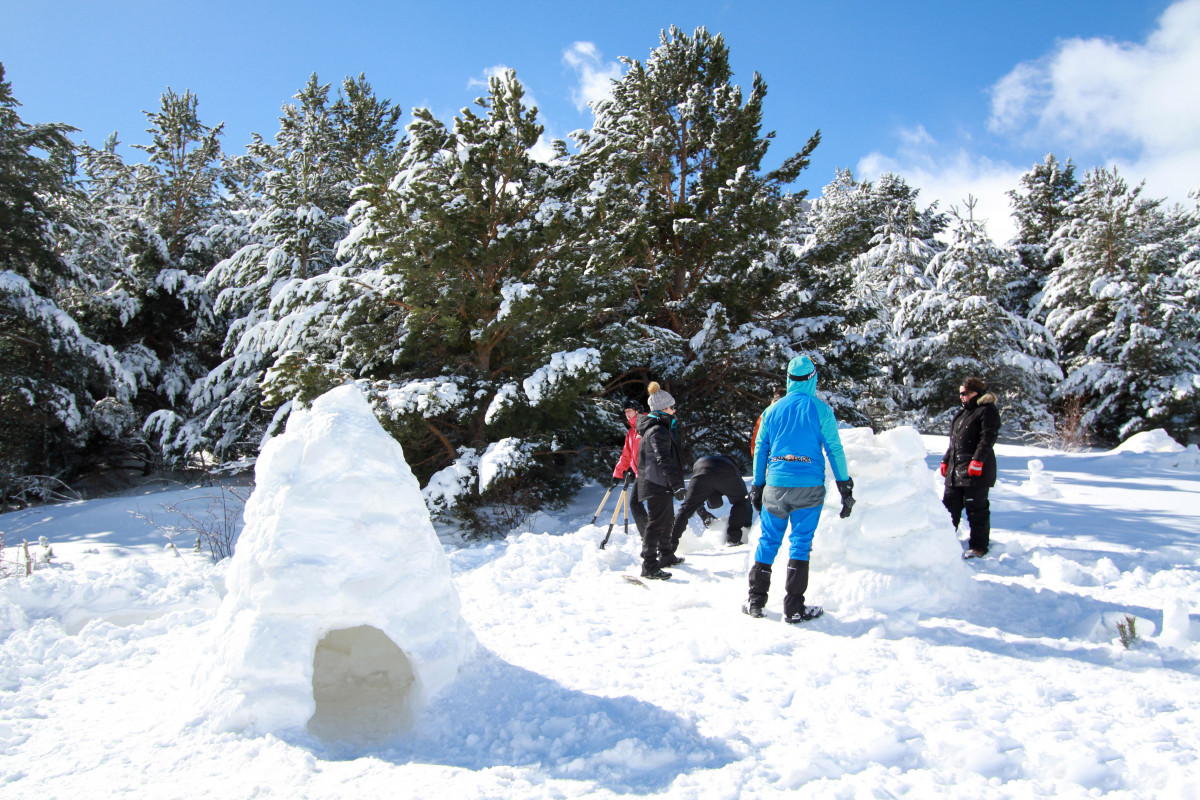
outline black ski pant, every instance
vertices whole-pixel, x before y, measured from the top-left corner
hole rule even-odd
[[[988,498],[990,486],[946,486],[942,502],[950,512],[954,526],[958,529],[964,510],[967,517],[970,530],[969,548],[985,553],[989,551],[990,535],[990,503]]]
[[[674,519],[670,536],[670,553],[674,554],[687,523],[693,515],[699,512],[704,516],[704,505],[709,498],[721,498],[727,496],[732,504],[727,524],[726,537],[728,543],[741,543],[744,529],[750,526],[752,518],[751,504],[742,479],[735,474],[732,481],[725,476],[708,473],[695,473],[690,481],[687,493]]]
[[[647,526],[647,513],[645,505],[639,498],[636,480],[630,484],[628,491],[627,500],[631,514],[640,537],[644,538]]]
[[[659,566],[660,554],[666,555],[670,553],[670,535],[674,506],[672,495],[664,487],[663,494],[656,493],[646,498],[648,516],[641,554],[644,569],[652,571]]]

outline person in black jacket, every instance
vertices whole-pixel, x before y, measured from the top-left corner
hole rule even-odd
[[[675,399],[656,382],[651,382],[648,387],[650,413],[637,418],[637,430],[641,436],[636,474],[638,498],[646,502],[648,515],[642,550],[642,577],[661,580],[670,578],[671,574],[661,568],[680,561],[670,553],[670,533],[674,515],[672,497],[682,501],[686,493],[675,413]]]
[[[993,449],[1001,424],[994,394],[986,391],[986,386],[979,377],[968,377],[963,381],[959,391],[961,406],[951,423],[948,449],[943,457],[940,470],[945,479],[944,504],[949,511],[956,530],[965,509],[970,529],[969,545],[964,558],[979,558],[988,554],[990,535],[990,516],[989,489],[996,483],[997,467]]]
[[[675,516],[671,532],[669,553],[673,558],[683,532],[691,516],[699,511],[703,517],[712,518],[704,512],[703,506],[706,502],[713,509],[721,506],[724,497],[728,497],[731,504],[726,533],[727,545],[734,546],[741,544],[743,530],[750,525],[752,517],[751,507],[742,472],[733,460],[720,454],[701,458],[695,462],[686,495],[679,510]]]

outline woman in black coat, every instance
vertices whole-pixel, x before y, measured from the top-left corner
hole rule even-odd
[[[964,558],[979,558],[988,554],[990,535],[990,515],[989,490],[996,483],[997,467],[993,449],[1001,423],[994,394],[987,392],[983,381],[975,376],[963,380],[959,393],[961,407],[952,420],[948,448],[941,462],[941,473],[945,479],[944,504],[949,511],[956,530],[965,509],[970,529],[969,547]]]
[[[672,498],[683,500],[686,492],[673,397],[656,382],[651,382],[648,386],[650,413],[638,418],[637,429],[641,437],[638,454],[637,489],[638,497],[646,502],[648,516],[642,551],[642,577],[660,580],[670,578],[671,574],[661,568],[681,561],[670,551],[670,534],[674,516]]]

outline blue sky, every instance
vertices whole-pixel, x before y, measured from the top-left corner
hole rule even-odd
[[[673,24],[689,32],[701,25],[725,35],[737,81],[746,86],[756,70],[768,83],[765,127],[778,133],[766,166],[776,165],[819,128],[824,140],[797,185],[815,196],[841,166],[864,178],[896,170],[944,206],[961,204],[968,191],[978,196],[995,238],[1003,240],[1011,230],[1004,191],[1047,152],[1073,159],[1082,169],[1117,164],[1132,181],[1146,179],[1148,194],[1183,202],[1200,176],[1200,0],[1009,0],[989,3],[802,0],[767,2],[658,1],[593,3],[495,2],[420,3],[414,2],[227,0],[0,0],[0,56],[26,122],[66,122],[81,129],[79,137],[97,145],[115,129],[126,144],[145,142],[143,110],[155,109],[165,87],[196,92],[205,123],[226,122],[225,151],[239,153],[253,131],[272,137],[280,108],[314,71],[328,83],[363,71],[377,92],[407,110],[424,105],[446,120],[478,95],[488,74],[501,66],[514,69],[536,102],[549,137],[562,137],[591,123],[585,102],[618,73],[620,55],[643,60],[657,44],[659,31]]]

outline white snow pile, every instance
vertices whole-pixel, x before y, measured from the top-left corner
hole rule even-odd
[[[404,730],[430,698],[454,680],[459,666],[473,651],[474,637],[462,618],[448,560],[432,526],[417,482],[405,461],[401,447],[381,427],[356,387],[342,386],[316,399],[310,411],[293,411],[284,434],[269,442],[256,464],[256,489],[245,506],[245,526],[228,570],[227,591],[213,623],[210,652],[196,671],[200,715],[220,730],[289,734],[305,730],[330,740],[371,740]]]
[[[842,430],[840,434],[854,486],[855,505],[850,518],[840,519],[841,498],[830,476],[823,512],[811,552],[812,585],[819,588],[820,604],[835,611],[870,609],[885,611],[909,610],[931,612],[961,605],[968,600],[972,587],[971,571],[962,561],[962,550],[937,488],[925,463],[926,445],[914,428],[902,427],[876,435],[868,428]],[[786,540],[778,558],[787,559]]]
[[[1185,447],[1177,442],[1163,429],[1156,429],[1135,434],[1127,439],[1115,448],[1112,452],[1151,453],[1172,453],[1184,451]]]

